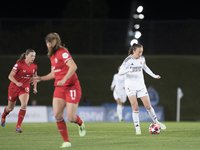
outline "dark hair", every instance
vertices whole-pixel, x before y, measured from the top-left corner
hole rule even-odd
[[[49,48],[48,49],[48,54],[47,54],[49,58],[53,55],[51,54],[54,54],[61,46],[62,48],[61,41],[60,37],[58,33],[50,33],[45,37],[45,41],[50,42],[51,43],[51,47]]]
[[[130,48],[128,52],[128,55],[133,54],[133,50],[134,51],[138,48],[144,47],[140,44],[138,44],[134,43]]]
[[[31,49],[27,49],[26,52],[22,53],[18,60],[17,61],[17,62],[23,59],[25,59],[25,55],[27,55],[31,52],[35,52],[35,50]]]

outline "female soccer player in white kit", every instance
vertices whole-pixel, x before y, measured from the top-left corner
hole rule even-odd
[[[119,120],[119,122],[122,122],[123,120],[122,114],[124,102],[125,104],[126,100],[127,95],[126,97],[125,86],[125,75],[120,75],[120,77],[118,73],[116,73],[115,75],[114,73],[113,80],[111,86],[111,91],[113,91],[113,96],[117,103],[117,113]],[[120,68],[120,67],[119,65],[118,72]]]
[[[128,56],[124,61],[121,66],[119,71],[119,75],[124,75],[125,73],[125,90],[131,104],[132,110],[133,110],[132,115],[137,135],[140,135],[141,133],[139,121],[139,108],[137,98],[140,98],[153,121],[154,123],[158,123],[161,127],[162,130],[166,129],[166,126],[158,121],[154,110],[150,103],[150,101],[146,87],[145,83],[144,82],[143,70],[151,76],[156,79],[160,79],[161,78],[159,75],[155,75],[148,67],[146,64],[144,56],[142,56],[143,50],[143,46],[140,44],[133,44],[129,50]]]

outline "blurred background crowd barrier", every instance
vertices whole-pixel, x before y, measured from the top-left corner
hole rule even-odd
[[[93,107],[79,107],[77,110],[77,115],[78,115],[86,122],[118,122],[119,120],[117,115],[116,117],[116,107],[97,107],[91,106]],[[26,115],[24,119],[24,122],[56,122],[54,115],[53,108],[54,107],[38,106],[28,106],[27,109]],[[132,122],[132,110],[131,106],[126,106],[124,109],[123,115],[124,119],[124,122]],[[152,120],[148,114],[148,113],[145,108],[141,106],[140,109],[140,121],[143,122],[151,122],[151,120]],[[16,106],[14,110],[8,116],[6,120],[8,122],[17,122],[17,118],[19,110],[20,110],[20,106]],[[159,107],[155,107],[156,114],[159,121],[164,121],[164,113],[163,108],[164,107],[160,106]],[[69,122],[66,117],[66,108],[64,111],[64,117],[65,121]],[[4,111],[4,106],[0,106],[0,112]]]

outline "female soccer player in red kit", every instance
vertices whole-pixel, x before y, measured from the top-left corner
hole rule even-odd
[[[63,113],[66,106],[66,113],[68,121],[78,124],[79,132],[79,134],[82,138],[86,133],[86,129],[83,121],[76,113],[81,96],[81,89],[79,81],[76,73],[75,72],[77,68],[77,67],[71,56],[69,52],[66,48],[61,45],[61,41],[60,36],[56,33],[51,33],[47,35],[45,39],[48,50],[48,57],[50,58],[51,64],[51,72],[48,74],[44,76],[38,76],[33,78],[33,83],[54,79],[55,77],[55,81],[54,84],[55,88],[53,98],[53,106],[54,114],[56,121],[58,129],[64,141],[60,148],[71,147],[71,144],[68,138],[67,126],[63,118]]]
[[[14,66],[10,73],[8,77],[9,78],[11,82],[8,89],[8,103],[7,107],[5,107],[4,111],[1,117],[1,126],[4,127],[5,125],[6,116],[14,109],[18,97],[21,103],[21,108],[19,112],[18,117],[17,125],[15,131],[20,133],[22,132],[21,127],[21,125],[26,113],[26,109],[28,102],[29,98],[30,84],[30,78],[37,75],[37,65],[34,63],[32,62],[35,60],[36,52],[32,49],[27,49],[26,52],[21,55],[19,59]],[[35,82],[34,84],[33,93],[37,94],[37,87]]]

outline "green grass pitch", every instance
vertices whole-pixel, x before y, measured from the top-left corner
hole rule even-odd
[[[135,135],[135,131],[134,124],[130,122],[117,123],[101,122],[85,122],[87,132],[85,137],[79,137],[77,125],[72,123],[67,123],[68,132],[70,141],[72,143],[72,147],[67,149],[82,150],[200,150],[200,122],[182,122],[178,123],[174,122],[164,122],[167,128],[166,130],[162,130],[159,135],[151,135],[148,130],[150,122],[143,122],[140,124],[142,133],[141,135]],[[0,150],[57,150],[63,141],[57,129],[56,123],[23,123],[22,128],[23,132],[21,134],[14,132],[16,123],[6,123],[5,127],[0,127]]]

